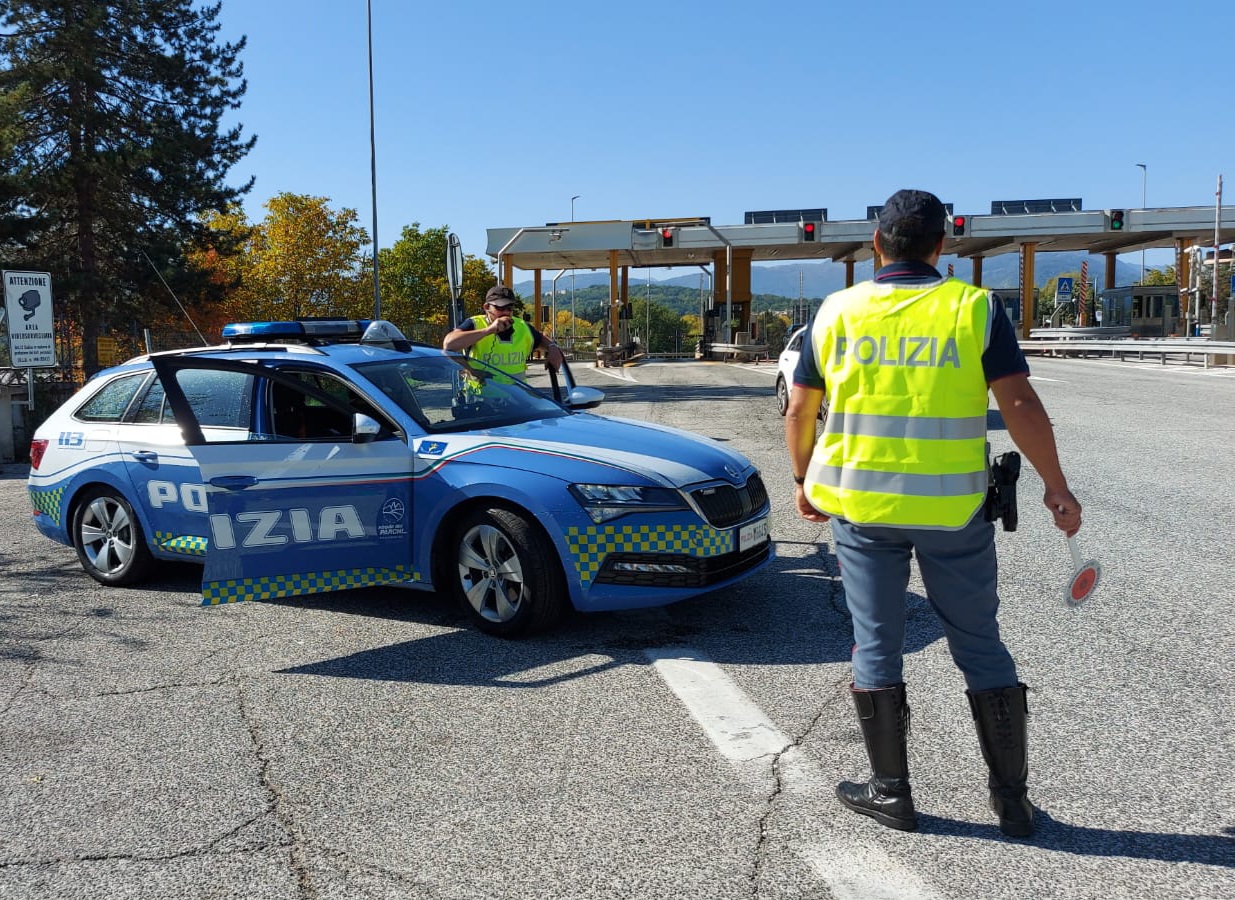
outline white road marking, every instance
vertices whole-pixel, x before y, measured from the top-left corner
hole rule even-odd
[[[1056,379],[1041,377],[1043,376],[1029,375],[1029,381],[1036,381],[1056,383],[1062,383],[1066,384],[1071,382],[1060,379]]]
[[[683,703],[723,756],[734,762],[743,763],[780,754],[793,744],[792,739],[782,733],[719,667],[689,648],[671,647],[644,650],[657,671]]]
[[[635,382],[635,380],[628,370],[624,367],[614,370],[604,367],[598,367],[593,370],[598,374],[602,374],[617,380],[621,380],[631,382]]]
[[[754,364],[730,364],[736,368],[763,373],[773,376],[777,375],[779,370],[777,365],[773,364],[769,365],[767,364],[758,365]]]
[[[782,789],[818,796],[831,794],[822,769],[796,746],[717,665],[690,647],[646,648],[645,653],[657,671],[720,752],[747,778],[769,770],[779,756]],[[816,872],[837,900],[945,900],[913,870],[903,866],[878,847],[840,830],[828,830],[828,842],[808,845],[794,843],[790,846]]]
[[[1156,362],[1148,361],[1137,363],[1106,362],[1098,360],[1088,360],[1093,365],[1146,372],[1159,373],[1187,374],[1205,377],[1235,377],[1235,368],[1212,366],[1208,368],[1178,364],[1170,364],[1162,365]]]

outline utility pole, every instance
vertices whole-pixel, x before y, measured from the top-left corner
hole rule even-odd
[[[1143,185],[1142,202],[1142,209],[1145,208],[1147,201],[1147,194],[1146,190],[1147,180],[1147,165],[1143,163],[1135,164],[1142,169],[1143,176],[1142,181]],[[1140,284],[1145,285],[1145,250],[1143,246],[1141,257],[1141,269]]]
[[[1223,237],[1223,177],[1218,174],[1218,190],[1214,191],[1215,200],[1214,205],[1214,298],[1209,307],[1209,324],[1210,330],[1215,330],[1218,325],[1218,255]]]

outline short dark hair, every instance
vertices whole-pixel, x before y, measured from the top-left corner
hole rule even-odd
[[[933,254],[941,237],[946,233],[947,212],[945,207],[935,195],[925,191],[907,189],[898,191],[888,198],[878,216],[878,229],[884,254],[889,260],[925,260]]]

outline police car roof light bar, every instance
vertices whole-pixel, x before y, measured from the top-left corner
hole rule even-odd
[[[232,323],[224,326],[222,333],[224,339],[235,342],[287,339],[304,341],[330,338],[359,340],[370,323],[366,320],[325,319],[321,320]]]

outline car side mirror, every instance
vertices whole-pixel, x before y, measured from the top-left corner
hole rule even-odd
[[[381,424],[370,416],[360,413],[354,413],[352,425],[352,443],[368,443],[373,441],[380,435],[382,428]]]
[[[588,409],[597,407],[603,402],[605,394],[601,390],[591,387],[575,386],[569,392],[566,404],[570,409]]]

